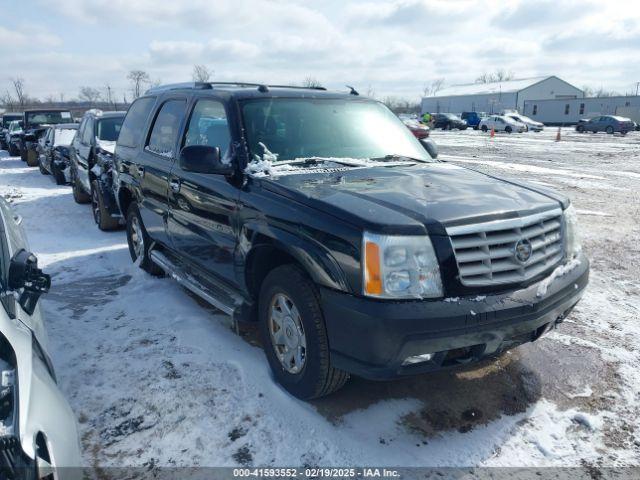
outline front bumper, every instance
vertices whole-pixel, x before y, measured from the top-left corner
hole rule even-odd
[[[332,364],[338,368],[369,379],[387,379],[442,369],[491,357],[520,344],[533,341],[562,321],[580,299],[588,282],[589,263],[586,257],[581,256],[579,265],[567,273],[551,281],[543,295],[539,295],[540,281],[520,290],[490,295],[455,299],[390,302],[358,297],[328,289],[321,289],[321,301],[328,333]],[[430,360],[410,365],[402,365],[406,358],[426,353],[434,354]]]

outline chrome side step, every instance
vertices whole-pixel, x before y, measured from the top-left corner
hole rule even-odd
[[[242,302],[241,298],[230,293],[222,287],[206,286],[201,283],[194,275],[188,273],[179,265],[163,253],[157,250],[152,250],[150,253],[151,260],[180,284],[213,306],[225,313],[233,316],[237,309],[241,306]]]

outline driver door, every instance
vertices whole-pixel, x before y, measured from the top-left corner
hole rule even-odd
[[[168,232],[173,246],[182,256],[230,285],[237,285],[234,270],[234,257],[236,249],[236,214],[239,195],[239,189],[223,175],[198,173],[183,170],[178,160],[173,166],[169,180],[169,199]],[[211,98],[198,98],[192,106],[186,128],[180,146],[203,145],[219,147],[223,161],[232,161],[230,153],[231,137],[225,107],[221,102]]]

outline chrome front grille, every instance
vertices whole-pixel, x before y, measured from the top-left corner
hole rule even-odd
[[[521,282],[532,278],[557,265],[563,258],[562,212],[560,208],[523,217],[446,228],[452,243],[462,284],[469,286],[487,286]],[[523,262],[526,252],[530,252],[529,258]],[[521,254],[517,256],[517,247]]]

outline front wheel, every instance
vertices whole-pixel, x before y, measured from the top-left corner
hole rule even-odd
[[[512,127],[510,126],[506,126],[505,128],[505,132],[510,134],[511,132],[512,134]]]
[[[611,126],[607,126],[606,129],[606,133],[609,134],[613,134],[614,132],[614,128]]]
[[[140,268],[154,276],[163,276],[163,270],[152,261],[149,254],[152,241],[145,229],[137,204],[132,203],[129,208],[127,214],[127,218],[126,229],[127,239],[130,255],[134,263],[138,263]]]
[[[42,163],[42,160],[40,160],[39,163],[39,169],[41,174],[44,175],[49,175],[49,173],[44,167]]]
[[[577,132],[582,133],[584,133],[585,129],[584,130],[584,126],[580,125],[579,124],[576,128]]]
[[[259,319],[261,335],[264,350],[273,373],[280,384],[295,397],[306,400],[325,396],[340,389],[347,381],[349,374],[331,366],[326,328],[315,284],[295,265],[283,265],[270,272],[264,280],[259,297]]]
[[[92,183],[91,197],[92,209],[95,221],[99,229],[105,231],[114,230],[119,227],[118,219],[113,218],[106,207],[102,191],[96,179]]]
[[[481,130],[486,133],[488,130],[488,129],[487,125],[482,125]]]

